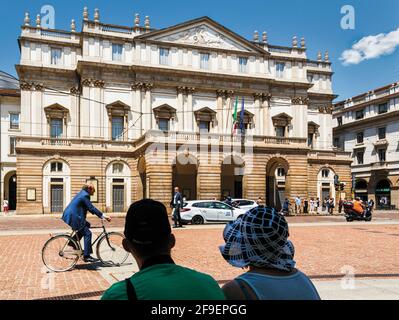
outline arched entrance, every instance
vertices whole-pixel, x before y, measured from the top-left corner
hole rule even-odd
[[[334,184],[334,180],[335,172],[329,167],[324,167],[320,169],[320,170],[317,177],[317,197],[318,199],[319,197],[323,212],[327,210],[326,204],[327,204],[326,200],[330,198],[334,199],[335,202],[336,200],[336,192]]]
[[[391,202],[391,184],[389,180],[385,179],[379,181],[376,185],[375,192],[376,202],[377,208],[383,209],[387,209],[390,208]]]
[[[17,202],[17,178],[16,173],[15,171],[11,171],[5,175],[4,182],[5,182],[4,189],[4,199],[9,201],[8,202],[9,206],[9,210],[16,210]]]
[[[281,210],[285,199],[287,196],[287,178],[289,167],[288,163],[285,159],[281,158],[273,158],[268,161],[266,169],[266,204],[277,209],[277,210]]]
[[[368,198],[368,184],[366,180],[362,179],[358,179],[355,183],[355,188],[354,193],[355,191],[355,197],[357,197],[361,198],[362,201],[367,202]]]
[[[198,161],[196,157],[192,155],[180,154],[175,158],[173,165],[173,176],[172,180],[173,188],[178,187],[183,197],[187,200],[193,200],[197,199],[197,177]]]
[[[233,198],[243,198],[243,183],[245,164],[244,160],[240,156],[231,155],[226,157],[225,157],[221,165],[221,190],[222,200],[229,196]]]
[[[139,175],[139,197],[145,199],[145,198],[149,198],[148,189],[148,184],[146,170],[146,162],[144,157],[141,157],[138,162],[137,168]]]
[[[111,162],[106,169],[106,204],[107,212],[126,212],[128,207],[131,202],[131,173],[129,165],[125,162],[120,160],[116,160]]]

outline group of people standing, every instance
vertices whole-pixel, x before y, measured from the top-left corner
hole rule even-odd
[[[282,211],[288,214],[291,213],[300,214],[304,213],[305,214],[320,214],[324,212],[331,214],[333,214],[335,206],[335,202],[334,198],[327,197],[321,201],[320,198],[309,198],[311,199],[305,198],[303,199],[299,196],[295,197],[293,203],[293,207],[291,201],[287,198],[285,199],[282,207]]]

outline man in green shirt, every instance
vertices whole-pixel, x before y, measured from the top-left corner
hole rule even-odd
[[[171,256],[171,250],[175,245],[175,238],[172,233],[166,209],[162,203],[149,199],[144,199],[131,204],[126,216],[123,245],[125,249],[133,255],[137,262],[140,271],[136,273],[130,278],[112,285],[102,296],[101,300],[225,300],[225,296],[216,281],[210,276],[175,264]]]

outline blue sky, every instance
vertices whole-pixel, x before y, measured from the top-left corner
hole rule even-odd
[[[267,31],[270,44],[291,46],[292,35],[305,36],[308,49],[307,53],[309,58],[316,59],[318,50],[329,51],[335,74],[333,80],[335,93],[339,95],[338,101],[399,80],[399,50],[398,33],[391,33],[399,28],[399,0],[391,0],[254,0],[250,1],[204,0],[199,1],[167,0],[160,1],[140,0],[96,0],[75,1],[55,0],[42,1],[30,0],[15,0],[10,2],[2,1],[0,13],[1,46],[0,53],[0,69],[16,75],[14,65],[19,61],[19,50],[17,40],[23,20],[25,10],[29,12],[33,23],[42,6],[48,4],[55,8],[55,28],[69,30],[70,21],[73,17],[77,22],[77,30],[81,27],[82,8],[87,5],[91,19],[95,8],[100,8],[101,22],[133,26],[134,13],[138,12],[144,21],[144,15],[150,15],[151,27],[162,28],[202,16],[206,15],[248,39],[252,39],[253,31]],[[350,49],[355,43],[368,36],[374,36],[380,34],[388,34],[388,37],[383,36],[380,44],[365,54],[377,57],[346,66],[339,59],[344,51]],[[352,5],[355,10],[356,24],[354,30],[342,30],[341,25],[341,7],[345,5]],[[367,50],[375,38],[365,38],[359,44],[360,50]],[[352,58],[360,53],[352,51]],[[384,55],[384,51],[390,54]]]

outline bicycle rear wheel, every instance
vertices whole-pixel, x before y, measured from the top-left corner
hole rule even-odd
[[[77,263],[82,252],[80,245],[78,244],[76,240],[68,235],[58,235],[51,238],[47,241],[43,247],[42,252],[42,260],[44,264],[49,270],[57,272],[62,272],[71,270]]]
[[[97,256],[104,264],[109,265],[121,266],[127,259],[130,254],[124,250],[122,243],[124,236],[123,234],[116,232],[109,232],[103,236],[98,242],[96,252]]]

